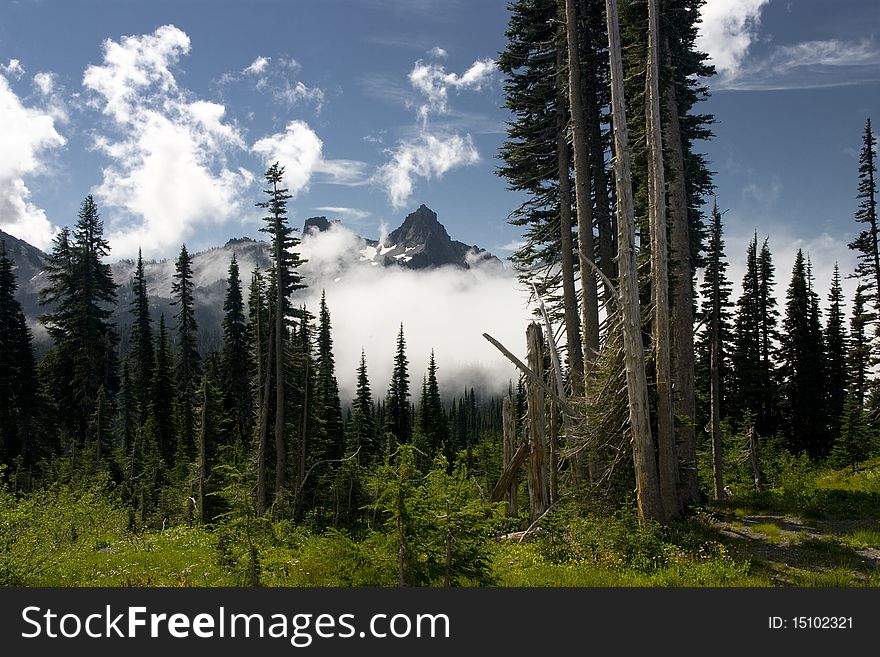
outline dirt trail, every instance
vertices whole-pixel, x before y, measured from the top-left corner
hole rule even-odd
[[[803,584],[805,573],[826,573],[830,571],[848,570],[852,573],[854,583],[867,581],[880,566],[880,550],[873,548],[859,548],[848,545],[840,540],[839,535],[864,524],[835,520],[808,522],[797,516],[773,513],[762,515],[719,515],[713,522],[714,526],[741,555],[751,559],[757,567],[766,569],[771,578],[780,585]]]

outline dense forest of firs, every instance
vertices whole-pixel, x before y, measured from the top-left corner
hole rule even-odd
[[[512,0],[505,49],[499,57],[511,119],[498,170],[519,200],[508,221],[522,229],[524,243],[511,260],[540,309],[528,332],[528,353],[506,398],[490,398],[473,390],[440,390],[433,354],[427,372],[411,372],[401,324],[390,386],[382,391],[371,388],[366,354],[361,357],[354,399],[340,399],[334,361],[330,298],[313,310],[297,304],[298,291],[311,284],[299,272],[298,240],[288,221],[283,162],[268,167],[260,199],[275,266],[242,282],[234,255],[228,266],[221,351],[204,354],[194,313],[191,259],[184,244],[176,261],[173,315],[152,323],[141,258],[131,285],[132,335],[122,351],[111,318],[117,300],[99,208],[87,195],[74,225],[59,232],[47,262],[43,323],[54,345],[36,362],[30,329],[16,299],[15,264],[0,246],[0,582],[11,584],[378,584],[382,585],[772,583],[779,579],[728,542],[716,524],[732,498],[755,508],[827,515],[844,492],[830,493],[821,472],[845,478],[860,517],[877,517],[878,478],[852,483],[877,453],[880,401],[875,375],[879,276],[875,140],[869,120],[864,128],[858,171],[853,172],[852,243],[859,259],[856,271],[835,271],[826,300],[818,291],[809,255],[798,252],[784,298],[777,298],[771,238],[756,233],[746,253],[725,253],[720,200],[707,212],[715,176],[695,145],[711,136],[712,116],[698,112],[713,70],[694,46],[701,0]],[[742,293],[733,300],[727,259],[745,259]],[[855,277],[855,298],[844,299],[840,279]]]

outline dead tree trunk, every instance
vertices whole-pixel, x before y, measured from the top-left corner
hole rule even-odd
[[[670,168],[669,187],[670,254],[674,281],[671,314],[673,376],[675,415],[679,417],[678,436],[678,455],[681,472],[681,497],[686,504],[696,504],[701,498],[697,475],[696,458],[694,355],[693,264],[691,254],[688,204],[684,155],[678,106],[673,80],[665,86],[666,122],[665,141]]]
[[[611,78],[612,119],[614,128],[614,168],[617,197],[619,291],[629,410],[630,429],[632,436],[633,460],[636,478],[639,515],[641,520],[664,520],[654,448],[654,443],[649,421],[648,396],[638,294],[638,284],[634,245],[634,213],[628,135],[623,88],[623,75],[617,6],[617,0],[606,0]]]
[[[577,399],[584,395],[584,365],[578,314],[578,305],[574,282],[570,172],[570,164],[571,154],[566,133],[567,107],[565,91],[563,49],[557,48],[557,103],[556,118],[558,162],[561,269],[565,325],[572,395]]]
[[[575,0],[565,0],[565,15],[569,72],[569,103],[571,119],[575,177],[575,191],[578,233],[578,246],[580,265],[580,280],[582,293],[581,306],[581,321],[583,333],[584,376],[589,377],[591,366],[599,350],[599,320],[597,283],[595,271],[587,261],[595,261],[595,250],[592,221],[592,201],[589,157],[585,116],[583,102],[581,72],[578,41],[577,10]]]
[[[660,490],[664,513],[668,520],[681,515],[678,478],[678,464],[676,456],[672,398],[669,318],[666,203],[662,137],[661,132],[659,86],[659,56],[657,0],[648,0],[648,56],[645,87],[646,138],[649,156],[648,173],[648,208],[651,237],[651,288],[654,307],[653,336],[655,356],[657,407],[657,438]]]
[[[546,511],[548,503],[546,464],[545,413],[545,400],[543,388],[528,379],[527,384],[527,422],[529,434],[528,484],[530,503],[530,520],[534,521]],[[533,321],[527,328],[527,360],[529,368],[539,377],[543,378],[543,337],[541,327]]]
[[[760,464],[758,437],[753,425],[748,431],[748,438],[751,464],[753,472],[755,490],[762,493],[763,487],[763,481]]]
[[[516,426],[513,409],[514,405],[512,398],[508,396],[503,399],[502,406],[503,444],[503,465],[505,470],[511,466],[516,448]],[[517,488],[515,476],[507,489],[507,514],[511,516],[517,516]]]

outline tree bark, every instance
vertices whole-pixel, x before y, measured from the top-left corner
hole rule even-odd
[[[562,73],[564,65],[564,61],[562,48],[557,48],[557,117],[556,121],[558,162],[561,263],[564,314],[572,396],[577,399],[584,395],[584,365],[578,314],[578,305],[574,282],[570,171],[570,150],[566,132],[566,115],[565,84]]]
[[[748,431],[748,438],[751,464],[752,466],[755,490],[762,493],[763,487],[763,481],[760,463],[758,437],[753,425]]]
[[[649,421],[648,396],[638,294],[638,284],[634,245],[635,236],[630,159],[623,87],[623,75],[617,6],[617,0],[606,0],[611,78],[612,119],[614,128],[614,168],[617,197],[618,255],[620,304],[629,408],[630,429],[632,436],[633,460],[636,478],[639,515],[642,521],[664,521],[654,449],[654,443]]]
[[[681,498],[687,504],[696,504],[701,498],[696,467],[696,440],[695,421],[696,413],[694,373],[694,341],[693,337],[694,309],[693,264],[691,254],[683,144],[674,81],[670,81],[665,88],[666,118],[666,130],[665,139],[671,170],[669,185],[669,212],[672,270],[675,281],[671,311],[674,402],[674,413],[679,418],[678,435],[678,453],[681,476]]]
[[[580,264],[580,280],[582,293],[581,314],[584,366],[585,377],[589,377],[592,364],[599,349],[599,329],[598,296],[596,274],[586,260],[595,261],[595,248],[592,221],[592,202],[589,157],[587,145],[587,135],[583,100],[578,41],[577,10],[575,0],[565,0],[566,29],[569,70],[569,102],[571,118],[575,176],[575,191],[578,233],[578,248]]]
[[[257,471],[257,515],[262,516],[266,510],[267,488],[267,467],[269,403],[271,386],[272,360],[273,350],[271,346],[274,329],[270,327],[267,354],[267,363],[261,398],[259,434],[258,438]]]
[[[547,510],[547,491],[545,423],[545,400],[543,388],[528,379],[527,384],[527,412],[529,436],[529,446],[528,483],[530,502],[530,518],[532,522]],[[543,339],[541,327],[533,321],[527,328],[527,359],[529,368],[543,379]]]
[[[503,446],[503,466],[505,471],[509,468],[514,456],[516,449],[516,427],[513,408],[513,400],[509,395],[503,399],[502,406]],[[515,478],[511,476],[511,481],[506,490],[507,500],[507,514],[510,516],[516,516],[517,512],[517,487]]]
[[[675,447],[674,418],[672,401],[669,317],[666,203],[662,137],[661,130],[659,88],[659,57],[657,0],[648,0],[648,56],[645,88],[646,138],[649,156],[648,171],[648,210],[651,235],[651,288],[654,307],[653,337],[655,357],[657,405],[657,438],[660,490],[664,513],[668,520],[681,515],[678,480],[678,466]]]

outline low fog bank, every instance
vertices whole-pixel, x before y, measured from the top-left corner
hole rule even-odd
[[[385,396],[391,375],[400,322],[404,325],[412,395],[417,403],[432,348],[438,365],[438,378],[443,396],[458,395],[465,387],[474,386],[496,394],[506,391],[509,381],[517,377],[515,369],[482,335],[486,331],[519,355],[525,351],[525,328],[529,318],[526,292],[521,289],[512,271],[495,265],[477,266],[467,270],[449,267],[418,271],[394,267],[384,267],[361,259],[362,240],[344,226],[337,224],[327,231],[303,236],[299,251],[308,261],[301,269],[310,287],[298,293],[294,303],[305,303],[310,311],[317,314],[323,288],[331,315],[337,373],[343,405],[348,404],[355,390],[356,372],[362,347],[365,351],[371,387],[377,399]]]

